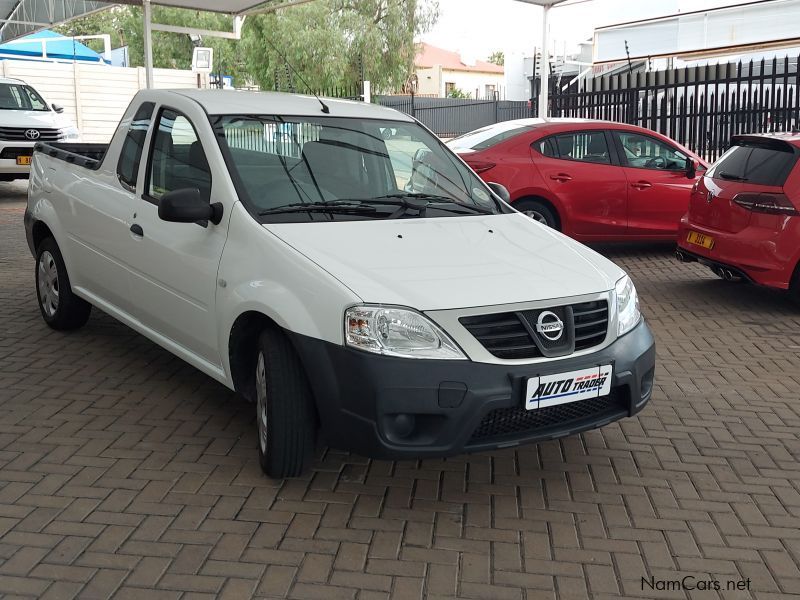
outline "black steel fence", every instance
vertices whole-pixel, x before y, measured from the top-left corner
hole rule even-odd
[[[639,125],[665,134],[709,160],[714,160],[728,147],[731,135],[795,130],[800,124],[800,87],[798,77],[798,57],[787,57],[779,59],[709,65],[661,71],[612,74],[584,80],[562,90],[563,81],[551,80],[551,116],[603,119]]]
[[[504,121],[531,117],[531,110],[527,101],[484,100],[422,97],[416,96],[379,96],[374,100],[382,105],[402,111],[416,118],[441,137],[454,137],[482,127]]]

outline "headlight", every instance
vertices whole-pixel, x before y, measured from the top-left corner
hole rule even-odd
[[[79,130],[75,127],[70,126],[62,129],[60,136],[62,140],[76,141],[80,139],[80,134]]]
[[[356,306],[345,311],[345,345],[369,352],[398,357],[455,360],[466,360],[465,356],[452,339],[442,330],[422,314],[408,309],[374,306]]]
[[[630,278],[626,275],[616,283],[615,289],[617,300],[618,336],[624,335],[630,331],[639,323],[641,316],[638,295],[634,285]]]

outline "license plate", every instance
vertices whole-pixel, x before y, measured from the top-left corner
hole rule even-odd
[[[19,165],[30,165],[31,163],[32,157],[30,156],[18,156],[16,159],[16,164]]]
[[[606,365],[574,371],[532,378],[528,379],[526,389],[526,406],[527,410],[533,410],[605,396],[610,394],[611,388],[613,366]]]
[[[688,243],[700,246],[709,250],[713,249],[715,242],[714,238],[694,231],[690,231],[687,236],[687,241]]]

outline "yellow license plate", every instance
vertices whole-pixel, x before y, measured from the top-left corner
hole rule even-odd
[[[715,241],[712,237],[694,231],[688,232],[687,242],[691,244],[697,245],[709,250],[713,249]]]
[[[31,163],[32,157],[30,156],[18,156],[16,159],[16,164],[19,165],[30,165]]]

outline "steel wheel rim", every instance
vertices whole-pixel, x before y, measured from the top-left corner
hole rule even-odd
[[[257,420],[259,443],[262,454],[266,454],[267,448],[267,427],[268,423],[267,404],[267,391],[265,367],[265,362],[263,353],[259,351],[256,370],[257,411]]]
[[[549,226],[547,218],[541,213],[535,210],[525,210],[524,214],[535,221],[545,225]]]
[[[57,268],[53,255],[48,251],[44,251],[40,256],[37,271],[40,304],[44,312],[48,318],[52,318],[55,314],[59,306],[60,293]]]

